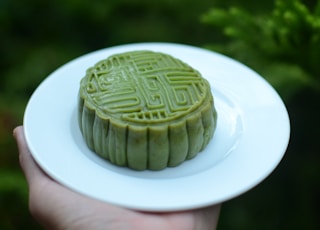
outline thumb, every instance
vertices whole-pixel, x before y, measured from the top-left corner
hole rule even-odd
[[[19,162],[22,169],[26,177],[27,181],[29,185],[35,181],[37,181],[38,177],[42,177],[45,175],[44,174],[32,157],[26,142],[24,133],[23,128],[23,126],[17,126],[13,131],[13,135],[17,143],[19,154]]]

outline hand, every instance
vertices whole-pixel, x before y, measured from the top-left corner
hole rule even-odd
[[[90,198],[69,190],[52,179],[41,170],[33,159],[26,143],[22,126],[15,128],[13,133],[18,145],[20,164],[25,175],[29,186],[29,208],[32,215],[40,224],[49,229],[118,229],[137,229],[141,230],[146,229],[181,229],[185,230],[190,229],[195,229],[199,230],[206,229],[215,229],[217,225],[220,209],[220,205],[195,210],[167,213],[151,213],[135,211],[116,206]]]

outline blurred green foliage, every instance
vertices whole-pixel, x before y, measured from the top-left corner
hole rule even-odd
[[[291,117],[292,131],[291,141],[286,155],[281,164],[268,179],[249,192],[224,204],[218,229],[318,229],[320,225],[317,214],[320,210],[319,187],[320,162],[318,141],[319,133],[319,86],[320,26],[320,0],[277,0],[273,1],[237,0],[163,0],[159,1],[139,0],[94,0],[90,1],[78,0],[58,0],[52,1],[30,0],[0,0],[0,155],[0,229],[41,229],[29,215],[27,205],[27,186],[18,164],[17,150],[11,134],[14,127],[22,122],[24,109],[31,94],[43,79],[58,67],[78,56],[98,49],[126,43],[156,41],[183,43],[206,47],[228,55],[246,64],[264,76],[278,91],[285,100]]]
[[[207,24],[214,25],[222,29],[224,35],[229,38],[227,44],[213,44],[210,48],[214,49],[233,57],[253,68],[264,76],[280,93],[285,99],[307,87],[319,91],[320,89],[320,70],[318,66],[320,55],[320,2],[315,2],[309,5],[299,0],[276,0],[275,5],[272,11],[258,14],[243,8],[238,7],[222,8],[214,8],[210,10],[202,16],[202,21]]]

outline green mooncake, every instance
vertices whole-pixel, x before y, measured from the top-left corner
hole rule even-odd
[[[98,155],[116,165],[138,170],[158,170],[179,165],[183,162],[194,157],[205,148],[213,136],[215,130],[217,117],[212,94],[208,81],[202,77],[200,73],[185,63],[167,54],[149,51],[132,51],[113,55],[89,68],[80,83],[78,112],[79,125],[86,144]]]

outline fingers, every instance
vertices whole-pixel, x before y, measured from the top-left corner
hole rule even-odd
[[[200,209],[196,216],[195,227],[196,225],[195,229],[216,229],[218,224],[219,215],[220,215],[221,204],[217,204],[219,205],[211,206],[206,208]]]
[[[23,128],[24,127],[20,126],[16,128],[15,128],[13,132],[13,135],[17,143],[19,152],[19,159],[20,165],[25,175],[29,185],[35,181],[37,181],[37,178],[45,176],[41,170],[33,159],[30,152],[25,139]]]

